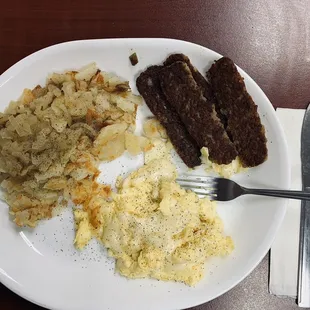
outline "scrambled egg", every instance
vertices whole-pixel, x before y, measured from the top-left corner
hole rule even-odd
[[[210,201],[206,198],[200,200],[195,193],[182,189],[175,181],[177,175],[175,166],[171,161],[169,150],[169,145],[161,140],[154,140],[152,149],[145,153],[145,165],[132,173],[118,185],[118,192],[113,194],[111,201],[106,201],[101,205],[100,212],[102,226],[100,232],[99,238],[108,250],[109,255],[116,259],[116,270],[125,277],[132,278],[152,277],[161,280],[171,280],[178,281],[194,286],[204,276],[204,267],[206,259],[212,256],[226,256],[234,249],[233,240],[223,234],[223,224],[216,211],[216,203]],[[75,214],[77,229],[75,243],[78,248],[83,248],[92,236],[92,226],[89,222],[87,211],[76,209]]]
[[[221,176],[225,178],[229,178],[233,175],[246,170],[246,168],[243,168],[240,161],[239,157],[238,157],[229,164],[227,165],[221,165],[214,163],[209,160],[209,153],[207,148],[205,147],[204,146],[201,150],[202,157],[202,163],[206,165],[206,169],[205,167],[206,172],[214,171],[215,172]]]

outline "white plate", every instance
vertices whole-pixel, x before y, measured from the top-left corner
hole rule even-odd
[[[74,249],[72,243],[74,234],[72,216],[69,211],[51,220],[43,222],[34,230],[16,228],[9,219],[7,207],[3,202],[0,206],[0,281],[16,293],[33,302],[48,308],[65,310],[126,309],[144,310],[149,309],[181,309],[204,303],[226,292],[247,276],[261,260],[269,249],[284,215],[286,201],[282,199],[255,197],[243,197],[231,203],[219,205],[219,211],[225,223],[225,231],[232,236],[235,242],[235,251],[225,259],[212,259],[207,264],[205,277],[196,287],[191,288],[179,283],[163,282],[148,279],[128,280],[114,273],[113,260],[107,258],[105,250],[95,242],[91,243],[86,250],[80,253]],[[220,55],[204,47],[181,41],[166,39],[106,39],[100,40],[77,41],[60,44],[44,49],[25,58],[6,71],[0,78],[1,111],[13,99],[17,99],[25,87],[32,88],[39,83],[44,84],[48,73],[78,68],[94,60],[102,70],[114,72],[130,81],[131,88],[136,91],[135,78],[139,72],[152,64],[160,64],[170,53],[181,52],[189,56],[195,66],[204,73],[214,60],[218,59]],[[269,158],[264,164],[234,178],[244,185],[283,188],[289,188],[289,169],[287,148],[283,132],[270,102],[256,83],[243,71],[239,69],[244,78],[248,90],[259,107],[259,112],[266,129],[268,141]],[[105,174],[111,181],[120,171],[120,162],[124,166],[123,171],[131,170],[141,164],[141,158],[136,159],[125,156],[106,167]],[[132,52],[136,52],[140,62],[134,67],[130,65],[128,57]],[[139,111],[138,120],[151,112],[145,107]]]

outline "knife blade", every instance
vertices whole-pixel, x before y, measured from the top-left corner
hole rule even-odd
[[[298,288],[298,306],[307,308],[310,307],[310,201],[302,201],[301,204],[300,227],[299,256]],[[304,117],[302,128],[301,137],[301,155],[302,177],[302,182],[303,190],[310,190],[310,106],[309,104]]]

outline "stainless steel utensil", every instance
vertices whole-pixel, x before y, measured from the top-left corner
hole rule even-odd
[[[301,207],[300,228],[299,257],[298,291],[298,306],[307,308],[310,307],[310,201],[302,201]],[[304,191],[309,191],[310,187],[310,104],[306,111],[303,122],[301,137],[301,153],[302,175],[302,181]]]
[[[305,200],[310,200],[310,192],[304,191],[277,190],[273,189],[260,189],[246,188],[239,185],[235,182],[231,180],[223,178],[208,177],[204,176],[183,175],[178,178],[177,177],[177,181],[183,188],[190,189],[199,195],[205,196],[209,196],[211,200],[224,201],[229,201],[246,194],[258,195],[285,198]]]

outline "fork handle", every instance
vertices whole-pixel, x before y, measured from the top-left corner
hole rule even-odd
[[[310,192],[302,191],[281,190],[258,189],[245,188],[243,188],[244,191],[243,194],[249,194],[267,196],[295,199],[304,200],[310,200]]]

